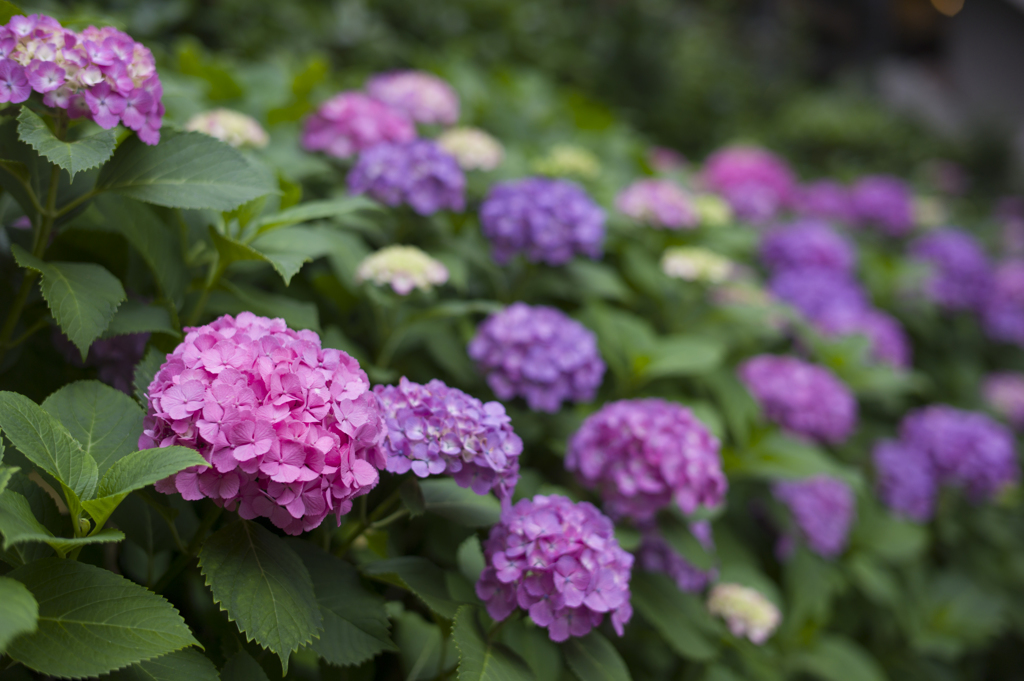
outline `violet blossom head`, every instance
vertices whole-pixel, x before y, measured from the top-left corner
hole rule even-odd
[[[431,215],[441,210],[463,211],[465,207],[465,175],[455,159],[432,140],[415,140],[404,143],[381,143],[361,153],[357,162],[346,179],[351,194],[366,194],[389,206],[408,205],[420,215]]]
[[[1010,343],[1024,347],[1024,259],[1014,259],[1003,262],[997,267],[992,280],[992,285],[982,309],[983,327],[988,337],[994,340]]]
[[[758,223],[763,223],[773,218],[789,205],[796,187],[796,181],[792,171],[784,160],[765,149],[752,146],[732,146],[718,150],[707,159],[701,176],[704,187],[719,194],[728,201],[736,215],[742,219]]]
[[[739,367],[739,376],[757,402],[761,405],[766,417],[786,431],[796,436],[831,444],[839,444],[845,441],[855,428],[857,420],[857,402],[851,390],[829,370],[791,356],[760,355],[748,359]]]
[[[983,413],[963,410],[944,405],[932,405],[909,413],[900,424],[900,439],[906,446],[926,453],[931,461],[937,479],[940,483],[962,488],[974,502],[993,497],[1005,487],[1017,483],[1020,473],[1013,434],[1007,427]]]
[[[833,558],[841,554],[847,545],[848,535],[856,515],[856,502],[852,489],[845,482],[826,475],[819,475],[807,479],[777,482],[772,487],[773,495],[790,509],[801,535],[805,538],[810,549],[825,558]]]
[[[903,236],[913,229],[914,204],[913,196],[909,186],[900,178],[887,175],[875,175],[862,177],[851,189],[851,200],[854,213],[861,224],[873,226],[883,233],[890,236]]]
[[[93,342],[84,361],[79,350],[58,328],[54,327],[52,338],[54,346],[73,366],[96,369],[97,379],[129,395],[133,393],[134,368],[143,357],[150,333],[128,334],[99,339]]]
[[[700,218],[689,193],[672,181],[659,179],[645,179],[636,181],[621,192],[616,199],[616,207],[618,211],[638,221],[656,228],[663,228],[675,230],[693,228],[699,224]]]
[[[519,457],[523,448],[523,442],[514,432],[504,406],[494,401],[485,403],[436,379],[424,385],[414,383],[403,377],[397,386],[376,385],[374,389],[383,409],[388,430],[384,445],[387,456],[387,471],[401,475],[411,470],[419,478],[447,473],[462,487],[468,487],[478,494],[485,494],[493,489],[500,499],[510,502],[519,474]]]
[[[927,522],[933,515],[939,486],[933,464],[927,452],[919,448],[900,441],[884,440],[877,443],[873,452],[873,462],[876,475],[876,484],[879,496],[885,505],[896,513],[917,522]]]
[[[657,398],[612,401],[587,418],[570,440],[565,459],[566,469],[574,473],[584,486],[598,490],[611,517],[629,517],[639,521],[648,520],[670,503],[674,503],[687,515],[702,507],[714,507],[722,503],[728,484],[721,468],[720,443],[687,407]]]
[[[459,117],[459,98],[451,85],[436,75],[421,71],[411,70],[401,70],[374,76],[366,83],[366,91],[372,97],[404,113],[415,122],[427,124],[454,125]]]
[[[777,606],[755,589],[732,583],[719,583],[712,589],[707,602],[708,612],[724,619],[733,636],[746,638],[756,645],[761,645],[769,639],[781,621],[781,614]]]
[[[637,551],[637,558],[641,567],[646,571],[663,573],[669,576],[677,585],[680,590],[689,593],[700,593],[712,582],[717,579],[718,570],[713,567],[707,570],[700,570],[676,551],[652,526],[644,530],[642,543]],[[690,531],[707,551],[714,551],[714,545],[710,522],[706,521],[698,521],[690,524]]]
[[[987,376],[983,384],[982,393],[989,408],[1005,419],[1018,431],[1024,430],[1024,374],[1012,372],[993,373]]]
[[[852,242],[825,222],[813,219],[804,219],[771,230],[762,237],[760,245],[760,258],[769,270],[775,272],[793,269],[814,268],[845,274],[852,274],[856,264],[856,251]]]
[[[769,282],[769,290],[779,301],[790,305],[810,320],[818,319],[828,311],[838,307],[858,309],[866,309],[869,305],[867,295],[859,283],[847,274],[833,270],[818,268],[784,269],[774,275]]]
[[[615,538],[613,523],[588,502],[575,503],[564,497],[538,495],[532,499],[522,499],[504,513],[484,544],[485,567],[476,586],[476,593],[486,604],[488,613],[494,620],[503,621],[518,607],[525,609],[535,624],[548,630],[549,638],[557,642],[586,635],[609,614],[613,628],[621,636],[632,615],[629,586],[633,556],[621,548]]]
[[[163,118],[162,87],[151,51],[114,27],[88,27],[79,33],[64,28],[53,17],[34,14],[29,16],[13,16],[6,25],[0,27],[0,103],[18,103],[26,101],[33,92],[41,94],[44,106],[65,110],[70,118],[88,117],[105,130],[121,124],[134,131],[144,143],[151,145],[158,143]]]
[[[443,264],[415,246],[389,245],[365,257],[360,263],[355,272],[355,282],[370,281],[379,286],[390,285],[393,291],[401,296],[408,295],[414,289],[429,291],[436,285],[442,285],[448,281],[449,271]]]
[[[491,188],[479,211],[482,233],[491,242],[494,260],[503,265],[519,252],[529,260],[555,266],[568,262],[577,253],[595,259],[601,257],[605,226],[605,212],[576,184],[567,180],[533,177],[496,184]]]
[[[518,396],[525,398],[531,410],[553,413],[558,411],[563,401],[585,402],[593,399],[601,383],[606,367],[599,353],[595,333],[554,307],[532,306],[519,302],[489,316],[477,329],[477,333],[468,346],[468,354],[486,376],[488,384],[500,400],[508,400]]]
[[[825,179],[809,183],[802,186],[796,191],[793,203],[793,211],[802,217],[843,223],[845,224],[853,222],[855,218],[849,190],[841,184],[832,180]]]
[[[909,253],[912,259],[925,263],[931,267],[930,275],[924,285],[924,294],[938,305],[951,310],[973,310],[979,308],[987,296],[990,286],[992,266],[982,247],[974,237],[965,231],[951,227],[936,230],[915,240],[909,247]]]
[[[381,143],[404,143],[416,139],[417,135],[414,123],[405,113],[362,93],[349,91],[340,93],[325,102],[306,120],[302,137],[302,145],[307,151],[324,153],[335,158],[348,158]]]
[[[898,369],[906,368],[911,364],[912,354],[911,344],[900,322],[891,315],[871,307],[841,306],[826,307],[813,322],[815,327],[826,336],[840,336],[861,335],[868,339],[871,358],[877,362],[883,363]]]
[[[227,314],[208,325],[186,329],[187,335],[158,371],[147,391],[148,409],[139,443],[140,449],[181,445],[197,450],[213,466],[189,468],[157,483],[158,492],[179,493],[188,500],[207,498],[247,519],[265,517],[290,535],[316,528],[332,511],[338,518],[351,510],[353,499],[369,492],[378,483],[378,471],[387,465],[382,443],[387,431],[381,407],[357,361],[342,351],[322,348],[316,332],[289,330],[283,319],[266,319],[245,311],[234,318]]]

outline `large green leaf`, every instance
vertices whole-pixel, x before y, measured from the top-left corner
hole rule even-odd
[[[425,558],[417,556],[403,556],[369,563],[363,567],[364,574],[380,578],[413,592],[432,610],[446,619],[452,619],[462,603],[453,596],[449,588],[444,570]]]
[[[827,636],[821,638],[810,650],[793,655],[790,662],[793,669],[802,671],[825,681],[884,681],[888,678],[877,661],[852,640],[839,636]]]
[[[0,495],[6,489],[10,480],[13,476],[16,473],[20,470],[18,467],[8,466],[0,466]],[[2,444],[0,444],[0,454],[2,454]]]
[[[215,599],[248,638],[277,654],[287,674],[289,654],[318,637],[323,621],[316,599],[311,578],[302,561],[286,542],[256,523],[242,520],[226,526],[207,539],[199,555],[199,565]]]
[[[129,299],[121,305],[104,334],[104,338],[108,338],[121,335],[144,333],[163,333],[180,339],[180,333],[173,327],[170,314],[166,308],[160,305],[143,303],[135,300]]]
[[[703,374],[713,371],[719,367],[725,355],[725,347],[722,341],[690,335],[676,335],[657,339],[649,351],[634,358],[635,365],[641,378],[647,380]]]
[[[266,674],[262,667],[247,653],[243,650],[235,654],[227,660],[221,672],[221,681],[268,681]]]
[[[420,485],[425,503],[425,510],[467,527],[490,527],[499,521],[501,511],[500,504],[496,498],[491,495],[480,495],[467,488],[461,488],[452,478],[432,478],[420,481]]]
[[[77,677],[94,676],[163,655],[198,643],[174,607],[161,597],[110,571],[73,560],[46,559],[14,570],[8,576],[21,582],[31,591],[39,605],[38,630],[33,634],[19,637],[8,648],[8,654],[31,669],[48,675]]]
[[[118,306],[127,298],[120,281],[99,264],[89,263],[45,262],[16,245],[12,245],[12,252],[20,266],[32,269],[41,274],[40,288],[53,316],[69,339],[78,347],[84,359],[92,342],[101,335],[110,323]]]
[[[310,329],[316,331],[320,330],[319,312],[315,303],[301,300],[289,296],[270,293],[254,287],[238,285],[224,278],[221,283],[227,291],[214,291],[209,298],[207,309],[210,314],[237,314],[243,311],[250,311],[258,315],[274,318],[279,317],[284,319],[291,329]]]
[[[671,511],[660,513],[657,523],[658,528],[662,536],[672,547],[678,553],[696,568],[703,570],[708,570],[714,566],[714,558],[693,534],[687,524],[675,513]]]
[[[631,602],[638,612],[657,630],[668,645],[678,654],[689,660],[707,662],[718,657],[719,651],[714,634],[714,625],[697,597],[681,592],[666,575],[635,571],[630,582]]]
[[[88,544],[120,541],[124,539],[124,533],[110,529],[101,531],[89,536],[76,538],[68,538],[56,536],[46,527],[36,519],[26,498],[14,490],[6,490],[0,497],[0,533],[4,535],[3,550],[19,544],[36,542],[49,545],[62,558],[75,549]]]
[[[18,133],[21,140],[31,146],[52,163],[67,171],[72,181],[76,173],[98,166],[112,156],[116,142],[116,130],[101,130],[94,134],[72,142],[60,141],[53,133],[42,118],[36,114],[28,106],[23,106],[18,117]]]
[[[215,665],[203,654],[192,648],[185,648],[154,659],[134,664],[102,678],[109,681],[221,681]]]
[[[13,475],[9,481],[7,490],[16,492],[27,500],[32,517],[37,521],[53,536],[66,536],[72,533],[70,517],[61,514],[53,498],[39,485],[24,474],[20,472]],[[3,556],[6,562],[13,567],[18,567],[36,560],[52,556],[52,549],[45,543],[28,542],[17,544],[9,550],[5,550]]]
[[[344,248],[345,242],[336,231],[326,227],[289,227],[260,236],[251,245],[260,252],[265,260],[271,264],[287,285],[302,267],[304,263]]]
[[[120,391],[98,381],[88,380],[68,384],[49,396],[41,405],[43,409],[58,420],[96,462],[99,475],[103,475],[112,464],[136,449],[138,437],[141,433],[144,413],[132,399]]]
[[[457,651],[450,637],[446,636],[438,622],[427,621],[415,611],[400,611],[393,616],[395,641],[399,649],[406,681],[430,681],[439,677],[442,672],[453,671],[457,664]]]
[[[580,681],[631,681],[631,677],[625,663],[613,645],[596,630],[584,637],[572,637],[562,644],[562,649],[569,667]]]
[[[51,475],[81,498],[93,497],[98,480],[98,470],[96,462],[71,435],[59,421],[26,397],[17,393],[2,391],[0,395],[0,427],[15,446],[32,462]]]
[[[121,144],[111,159],[101,170],[96,187],[97,191],[112,191],[141,201],[174,208],[230,210],[254,198],[277,191],[276,186],[270,186],[262,175],[253,168],[241,153],[217,139],[200,133],[166,131],[159,145],[150,146],[133,136]]]
[[[459,608],[456,614],[452,636],[460,654],[458,673],[458,681],[532,681],[534,677],[527,663],[504,645],[491,640],[480,624],[478,607],[466,605]]]
[[[38,616],[38,605],[33,595],[22,583],[7,577],[0,577],[0,656],[4,653],[9,643],[17,637],[23,634],[30,634],[36,631]]]
[[[340,219],[358,212],[368,210],[380,210],[381,205],[363,196],[347,196],[341,198],[319,201],[310,201],[288,208],[277,213],[265,216],[257,222],[258,230],[261,234],[284,227],[310,221],[329,218]]]
[[[772,480],[781,479],[798,479],[823,474],[843,479],[855,485],[860,485],[860,478],[848,469],[836,463],[819,447],[811,443],[803,442],[779,433],[772,433],[762,439],[749,449],[724,459],[726,473],[730,475],[748,475]]]
[[[312,649],[330,664],[341,666],[358,665],[384,651],[398,651],[388,633],[389,624],[383,598],[363,587],[358,572],[352,565],[321,550],[307,541],[293,540],[288,542],[301,558],[309,572],[323,621],[323,632],[312,644]]]

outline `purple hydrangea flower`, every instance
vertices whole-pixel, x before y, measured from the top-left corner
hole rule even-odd
[[[987,296],[991,278],[991,265],[982,247],[972,235],[955,228],[943,228],[916,239],[909,247],[910,256],[931,266],[931,275],[925,285],[924,295],[943,307],[954,310],[971,310],[979,308]]]
[[[459,99],[452,87],[444,80],[430,73],[412,70],[405,70],[376,75],[367,82],[366,89],[370,96],[404,113],[417,122],[427,124],[454,125],[459,117]]]
[[[465,176],[457,161],[431,140],[415,140],[399,144],[381,143],[363,152],[347,177],[349,191],[354,194],[368,194],[375,199],[390,206],[395,206],[405,203],[420,215],[430,215],[444,209],[461,212],[465,207]]]
[[[476,586],[476,593],[485,602],[489,615],[497,621],[504,620],[517,606],[527,611],[535,624],[547,629],[551,640],[561,642],[572,636],[584,636],[603,621],[606,613],[610,613],[611,623],[620,637],[632,614],[629,587],[633,556],[621,548],[615,538],[613,523],[588,502],[574,503],[563,496],[540,496],[521,500],[504,513],[500,522],[493,527],[484,547],[486,566]]]
[[[831,180],[819,180],[805,185],[797,190],[794,200],[794,212],[803,217],[845,223],[852,223],[855,218],[849,190],[839,183]]]
[[[99,380],[131,396],[133,390],[134,368],[143,357],[150,333],[142,333],[121,335],[95,341],[90,347],[84,364],[78,349],[59,329],[54,328],[52,338],[54,345],[73,366],[95,368]]]
[[[903,236],[913,228],[913,197],[909,186],[900,178],[886,175],[864,176],[851,189],[851,200],[855,214],[861,223],[872,225],[889,236]]]
[[[683,592],[696,593],[703,591],[709,583],[717,579],[718,571],[714,566],[708,570],[701,570],[693,565],[671,547],[658,533],[654,527],[645,529],[642,542],[637,552],[637,558],[642,568],[649,572],[659,572],[667,574]],[[706,550],[713,551],[714,545],[710,523],[706,521],[698,521],[690,524],[690,530]]]
[[[769,289],[777,299],[794,307],[806,317],[813,321],[832,309],[839,307],[861,310],[869,307],[867,295],[858,282],[848,275],[832,270],[817,268],[785,269],[774,275],[769,283]]]
[[[825,222],[811,219],[798,221],[770,231],[762,238],[760,246],[760,257],[769,270],[776,272],[793,269],[816,268],[844,274],[852,274],[856,263],[856,249],[849,240]]]
[[[1024,346],[1024,260],[1015,259],[1006,261],[999,265],[994,275],[991,288],[985,301],[982,312],[983,325],[986,333],[992,339]]]
[[[870,355],[875,361],[887,364],[895,368],[906,368],[911,364],[912,351],[910,342],[900,322],[890,315],[873,308],[840,305],[826,308],[814,321],[814,326],[826,336],[836,336],[861,335],[867,337],[870,345]]]
[[[264,517],[293,536],[317,527],[331,511],[339,517],[351,510],[353,499],[369,492],[378,482],[378,471],[387,465],[382,443],[387,431],[381,407],[358,363],[344,352],[322,348],[316,332],[289,330],[282,319],[266,319],[245,311],[234,318],[226,315],[206,326],[185,329],[188,334],[158,371],[147,391],[148,407],[139,449],[180,445],[197,450],[212,466],[189,468],[155,484],[158,491],[169,494],[180,493],[189,501],[206,497],[246,518]]]
[[[873,454],[873,460],[878,491],[883,503],[897,513],[917,522],[925,522],[933,516],[938,486],[935,471],[927,452],[899,441],[883,440],[876,444]]]
[[[719,442],[688,408],[657,398],[614,401],[587,418],[570,441],[565,460],[566,469],[574,473],[586,487],[598,489],[613,517],[629,517],[640,521],[649,520],[662,508],[674,501],[684,513],[693,513],[699,506],[714,507],[721,503],[727,489],[727,481],[721,469]]]
[[[848,387],[827,369],[790,356],[760,355],[749,359],[739,367],[739,376],[753,396],[760,404],[767,418],[792,434],[810,439],[838,445],[847,439],[857,424],[857,401]]]
[[[523,253],[528,260],[555,265],[565,264],[577,253],[595,259],[601,256],[605,225],[605,213],[578,185],[565,180],[534,177],[495,184],[479,209],[482,232],[492,244],[494,259],[500,264],[506,264],[516,253]]]
[[[757,223],[763,223],[773,218],[790,204],[796,187],[796,180],[791,170],[783,159],[762,148],[747,146],[731,146],[717,151],[707,159],[701,176],[704,187],[721,195],[727,200],[738,217]]]
[[[1009,421],[1016,430],[1024,430],[1024,373],[1005,372],[990,374],[984,381],[982,392],[989,407],[998,414]]]
[[[341,92],[322,104],[318,110],[306,120],[302,138],[302,147],[311,152],[320,151],[337,158],[348,158],[381,143],[402,143],[414,140],[417,135],[414,123],[406,114],[364,94],[356,92]]]
[[[518,302],[486,318],[468,346],[468,354],[485,374],[489,385],[499,399],[508,400],[518,396],[524,397],[532,410],[555,413],[564,401],[586,402],[593,399],[602,380],[606,367],[599,353],[594,333],[559,310],[545,306],[532,306]]]
[[[849,532],[855,517],[856,502],[852,489],[845,482],[829,476],[821,475],[805,479],[775,483],[772,489],[774,496],[789,508],[801,533],[806,539],[810,550],[826,558],[833,558],[842,553],[846,546]]]
[[[659,179],[645,179],[636,181],[621,192],[616,199],[616,207],[618,211],[636,220],[657,228],[665,228],[674,230],[696,227],[700,218],[689,193],[672,181]]]
[[[493,489],[502,500],[510,500],[519,476],[519,456],[523,448],[523,442],[514,432],[504,406],[497,402],[485,403],[436,379],[424,385],[414,383],[403,377],[398,386],[376,385],[374,389],[384,411],[388,432],[384,445],[388,457],[387,471],[402,474],[411,470],[420,478],[448,472],[461,487],[471,487],[476,494],[485,494]]]

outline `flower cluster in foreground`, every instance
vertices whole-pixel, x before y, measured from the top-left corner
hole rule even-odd
[[[359,265],[355,274],[355,280],[359,282],[370,281],[379,286],[388,285],[399,295],[407,295],[414,289],[429,291],[436,285],[442,285],[448,281],[449,273],[445,265],[414,246],[392,245],[383,248],[367,256]]]
[[[349,174],[347,180],[349,191],[353,194],[366,194],[390,207],[406,204],[421,215],[431,215],[443,209],[462,211],[465,206],[465,176],[457,161],[434,142],[429,140],[415,140],[403,143],[381,143],[363,152]]]
[[[380,406],[359,363],[342,351],[321,348],[319,336],[311,331],[293,331],[280,319],[269,319],[244,312],[233,318],[228,314],[205,326],[186,329],[187,335],[158,371],[147,391],[148,407],[140,449],[181,445],[197,450],[213,467],[187,469],[157,483],[158,492],[179,493],[188,501],[207,497],[246,518],[265,517],[290,535],[316,528],[331,511],[339,518],[351,509],[353,499],[370,491],[378,483],[378,472],[387,462],[381,445],[387,431]]]
[[[757,645],[763,644],[773,633],[781,621],[781,615],[777,607],[759,592],[751,588],[731,583],[720,583],[713,588],[707,602],[708,609],[711,614],[721,616],[726,622],[732,634],[737,637],[745,637]]]
[[[574,503],[563,496],[540,496],[520,500],[505,513],[484,544],[486,566],[476,586],[476,594],[485,601],[490,617],[501,622],[518,607],[527,611],[535,624],[548,629],[550,640],[565,641],[571,636],[585,636],[609,614],[613,627],[620,636],[632,615],[629,587],[633,556],[621,548],[615,538],[613,523],[588,502]]]

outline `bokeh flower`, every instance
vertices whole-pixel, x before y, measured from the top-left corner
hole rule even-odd
[[[699,217],[688,192],[672,181],[659,179],[646,179],[636,181],[620,192],[616,199],[616,210],[638,221],[656,228],[678,229],[693,228],[699,223]]]
[[[532,167],[533,171],[540,174],[555,177],[567,177],[585,180],[593,179],[599,176],[601,172],[601,162],[593,153],[582,147],[569,144],[555,144],[545,156],[533,162]]]
[[[416,140],[403,143],[381,143],[361,153],[357,162],[349,173],[347,180],[349,191],[353,194],[366,194],[390,207],[406,204],[421,215],[430,215],[445,209],[459,212],[465,209],[465,175],[455,159],[431,140]]]
[[[726,622],[732,634],[737,637],[747,637],[753,644],[761,645],[770,638],[781,621],[781,615],[777,607],[757,590],[734,583],[719,583],[712,589],[707,602],[709,613],[722,617]]]
[[[738,217],[756,223],[762,223],[773,218],[789,205],[796,187],[796,180],[791,170],[784,160],[763,148],[751,146],[730,146],[718,150],[707,159],[701,177],[704,187],[719,194],[727,200]]]
[[[910,366],[912,356],[911,343],[899,321],[890,315],[877,309],[866,307],[838,305],[826,308],[813,321],[813,326],[826,336],[845,336],[858,335],[866,337],[869,343],[870,358],[898,369]]]
[[[911,258],[930,266],[931,272],[924,286],[924,294],[940,306],[953,310],[973,310],[981,307],[990,287],[992,266],[982,247],[972,235],[955,228],[942,228],[920,237],[910,244],[908,251]]]
[[[869,307],[867,295],[862,286],[849,275],[833,270],[818,268],[794,268],[780,271],[773,276],[769,283],[769,289],[777,299],[792,306],[810,320],[815,320],[836,308],[850,308],[861,310]]]
[[[450,84],[436,75],[421,71],[411,70],[400,70],[374,76],[366,83],[366,91],[372,97],[404,113],[415,122],[427,124],[454,125],[459,119],[459,98]]]
[[[1001,372],[988,375],[983,384],[982,392],[985,400],[990,409],[1007,420],[1016,430],[1024,430],[1024,374],[1016,372]]]
[[[467,127],[460,127],[447,130],[437,138],[439,146],[453,156],[462,168],[467,171],[472,170],[489,171],[499,167],[504,157],[504,149],[501,143],[491,135],[477,128]]]
[[[804,219],[768,231],[761,239],[759,251],[760,259],[770,271],[776,272],[801,268],[817,268],[851,275],[856,264],[856,250],[850,240],[831,227],[828,223],[814,219]]]
[[[852,489],[844,481],[825,475],[819,475],[805,479],[777,482],[772,487],[773,495],[790,510],[802,535],[812,551],[826,558],[833,558],[842,553],[846,546],[849,532],[855,518],[856,502]]]
[[[913,195],[908,185],[900,178],[888,175],[863,176],[851,189],[851,201],[854,213],[860,224],[873,226],[883,233],[890,236],[904,236],[914,227],[914,216]]]
[[[362,93],[349,91],[340,93],[325,102],[306,120],[302,136],[302,146],[308,151],[315,152],[319,151],[336,158],[348,158],[381,143],[404,143],[414,140],[417,135],[414,123],[405,113]]]
[[[247,147],[261,148],[266,147],[269,142],[269,135],[255,119],[243,113],[223,108],[219,108],[195,114],[186,124],[186,130],[201,132],[216,138],[236,148]]]
[[[713,194],[704,193],[693,196],[693,205],[699,217],[699,225],[714,228],[727,225],[733,220],[733,211],[728,202]]]
[[[855,217],[849,189],[839,183],[832,180],[825,179],[809,183],[802,186],[796,191],[793,203],[793,209],[796,214],[802,217],[847,224],[854,221]]]
[[[876,444],[873,453],[873,461],[876,474],[876,483],[879,495],[884,504],[896,513],[918,522],[924,522],[930,519],[934,513],[935,502],[939,486],[933,465],[927,452],[899,441],[891,440],[883,440]]]
[[[1024,260],[1012,259],[1002,263],[996,268],[989,291],[982,309],[983,328],[990,339],[1024,346]]]
[[[658,532],[653,525],[644,529],[642,542],[636,554],[640,565],[645,571],[665,573],[674,581],[680,590],[689,593],[697,593],[702,591],[717,578],[718,570],[713,567],[707,570],[699,569],[677,552]],[[690,524],[690,531],[707,551],[714,551],[714,545],[710,522],[706,521],[697,521]]]
[[[708,283],[720,283],[726,280],[734,269],[733,263],[727,258],[705,248],[693,247],[674,246],[665,249],[661,259],[661,269],[667,276],[688,281],[698,281]]]
[[[390,285],[393,290],[400,295],[407,295],[414,289],[429,291],[436,285],[442,285],[448,281],[449,273],[445,265],[415,246],[392,245],[383,248],[365,257],[356,270],[355,279],[358,282],[370,281],[379,286]]]

